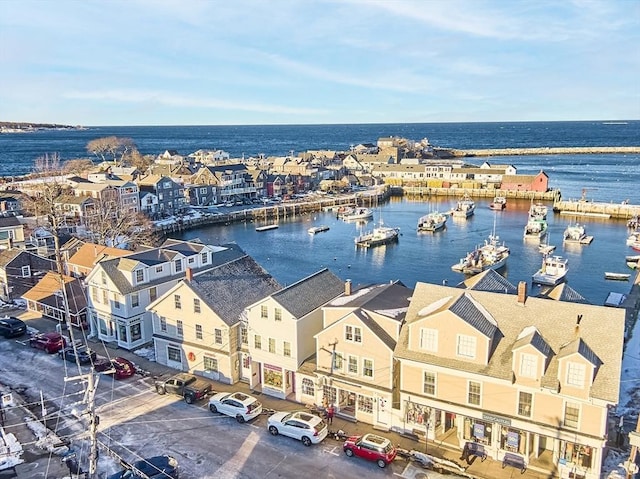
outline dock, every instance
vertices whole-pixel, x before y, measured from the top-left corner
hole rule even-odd
[[[622,219],[628,220],[632,218],[636,215],[640,214],[640,205],[635,205],[624,203],[614,204],[616,203],[607,203],[582,200],[572,201],[559,200],[554,202],[553,207],[553,211],[564,215],[587,216],[596,217]]]
[[[266,225],[257,227],[254,229],[258,232],[268,231],[269,230],[276,229],[280,226],[277,224],[269,224],[271,225]]]

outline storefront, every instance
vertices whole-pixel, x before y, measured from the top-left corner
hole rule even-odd
[[[262,365],[262,387],[263,393],[284,399],[289,394],[293,392],[294,372],[286,370],[281,367],[264,363]]]

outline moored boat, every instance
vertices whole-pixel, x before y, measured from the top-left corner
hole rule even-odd
[[[634,215],[633,217],[629,219],[627,223],[627,227],[634,230],[640,228],[640,215]]]
[[[542,219],[535,219],[530,217],[524,229],[524,234],[523,236],[525,240],[531,240],[542,241],[546,237],[548,228],[546,220]]]
[[[418,231],[438,231],[444,227],[448,218],[446,214],[438,212],[432,212],[419,218],[417,226]]]
[[[496,196],[490,204],[489,203],[489,208],[493,210],[501,210],[505,209],[507,204],[507,200],[506,197],[502,196]]]
[[[311,227],[308,229],[308,233],[313,235],[318,233],[327,231],[330,229],[329,226],[325,225],[322,225],[318,226]]]
[[[633,262],[637,263],[640,262],[640,255],[629,255],[625,257],[625,261],[629,262]]]
[[[271,224],[267,225],[261,226],[255,228],[256,231],[259,232],[267,231],[272,229],[276,229],[280,226],[277,224]]]
[[[548,210],[547,206],[539,202],[534,204],[532,202],[529,212],[529,216],[534,219],[541,220],[546,220],[547,214],[548,214]]]
[[[640,230],[637,230],[632,233],[627,237],[626,244],[629,246],[634,243],[638,241],[640,241]]]
[[[488,269],[498,270],[505,267],[510,251],[504,243],[500,244],[498,236],[493,233],[488,238],[483,245],[477,248],[451,267],[452,271],[460,272],[469,275],[477,274]]]
[[[630,274],[626,273],[605,272],[604,275],[605,275],[605,279],[610,280],[626,281],[630,278]]]
[[[585,244],[590,243],[593,238],[588,236],[587,235],[585,226],[578,223],[570,224],[565,230],[563,236],[563,242],[566,243],[581,244]]]
[[[469,196],[465,194],[458,202],[456,206],[452,211],[452,216],[460,218],[468,218],[474,214],[475,208],[475,202]]]
[[[371,231],[362,234],[355,238],[354,243],[355,241],[356,246],[365,248],[379,246],[399,241],[398,240],[399,232],[399,228],[388,227],[383,224],[382,219],[378,226]]]
[[[542,267],[533,275],[532,280],[534,284],[554,286],[558,284],[564,280],[568,271],[568,259],[557,256],[545,256],[543,259]]]
[[[363,207],[357,207],[345,212],[339,216],[342,220],[346,221],[365,220],[371,219],[373,216],[373,210],[369,208]]]

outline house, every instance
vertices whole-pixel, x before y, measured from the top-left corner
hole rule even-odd
[[[81,245],[64,264],[66,274],[70,276],[82,279],[90,273],[98,262],[104,259],[116,257],[120,257],[132,254],[132,251],[118,248],[109,247],[88,242]]]
[[[188,268],[186,277],[148,306],[153,318],[153,338],[157,362],[182,371],[189,371],[230,385],[242,379],[247,347],[247,329],[243,311],[246,306],[279,290],[282,286],[237,245],[229,245],[228,250],[217,255],[224,255],[225,261],[217,263],[215,267],[207,271],[196,274]]]
[[[502,179],[501,189],[511,191],[531,191],[544,192],[548,191],[548,175],[541,170],[537,175],[504,175]]]
[[[321,331],[323,324],[322,306],[344,292],[343,281],[326,268],[318,272],[262,298],[246,308],[248,339],[248,355],[242,357],[243,371],[243,378],[247,378],[251,389],[257,389],[268,395],[283,398],[290,396],[302,403],[303,385],[298,383],[296,372],[305,360],[315,355],[316,351],[315,335]]]
[[[85,329],[87,325],[87,303],[85,295],[85,289],[80,280],[51,271],[48,271],[37,284],[23,294],[22,298],[27,301],[27,310],[41,315],[45,318],[51,319],[66,325],[68,311],[70,323],[74,326]]]
[[[24,245],[25,240],[24,231],[24,225],[16,217],[11,216],[7,217],[0,217],[0,249],[10,249],[16,246]]]
[[[9,250],[0,250],[0,299],[6,302],[10,302],[15,299],[20,297],[27,291],[37,284],[37,283],[47,271],[53,271],[57,268],[55,262],[51,260],[21,249],[13,249]]]
[[[20,214],[20,200],[18,199],[21,193],[17,192],[10,194],[7,192],[3,192],[0,196],[0,214],[3,216],[14,216]]]
[[[625,312],[616,308],[553,300],[527,296],[527,283],[518,284],[517,295],[462,289],[422,283],[416,285],[395,352],[395,359],[398,363],[398,390],[394,401],[395,429],[400,432],[420,435],[462,449],[470,442],[481,444],[488,456],[501,462],[507,453],[545,474],[598,479],[607,449],[609,411],[618,404],[624,334]]]
[[[362,421],[384,429],[391,428],[393,421],[392,409],[393,395],[397,386],[396,367],[394,353],[413,291],[399,282],[373,285],[352,290],[351,281],[346,281],[343,294],[323,306],[323,328],[316,336],[315,403],[326,402],[335,406],[336,413],[351,420]],[[298,374],[302,382],[305,378]]]
[[[153,197],[145,197],[150,193],[157,197],[157,210],[153,213],[152,218],[169,216],[181,213],[186,207],[187,201],[184,195],[184,189],[182,185],[174,181],[168,177],[157,175],[149,175],[138,178],[136,182],[139,188],[141,199],[141,211],[147,213],[150,208],[154,204]]]
[[[90,222],[95,210],[95,201],[92,197],[86,196],[61,196],[55,201],[54,206],[57,212],[64,217],[64,221],[67,226],[71,226],[86,225]]]
[[[196,185],[201,188],[207,187],[207,191],[199,193],[199,199],[204,195],[208,202],[214,200],[213,204],[246,199],[249,200],[257,196],[256,188],[246,166],[242,164],[227,164],[229,165],[204,166],[197,171],[191,180],[191,184]]]
[[[91,333],[102,341],[115,343],[120,347],[130,350],[152,342],[153,332],[151,313],[146,310],[147,306],[165,293],[186,276],[187,267],[197,274],[227,261],[231,247],[206,245],[196,241],[169,240],[165,241],[160,247],[148,249],[117,258],[104,259],[96,264],[85,280],[87,286]]]

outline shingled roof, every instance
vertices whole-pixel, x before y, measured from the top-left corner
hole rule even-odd
[[[482,291],[510,294],[517,294],[517,287],[510,283],[505,277],[501,275],[493,269],[488,269],[478,274],[471,276],[458,284],[457,287],[471,290]]]
[[[329,270],[325,268],[271,295],[273,299],[279,303],[284,309],[298,319],[317,309],[338,296],[344,292],[344,282]]]
[[[397,281],[392,283],[379,284],[364,286],[359,288],[348,295],[344,294],[331,301],[328,305],[334,307],[359,308],[392,318],[398,321],[403,321],[407,312],[413,291],[405,286],[402,282]]]

